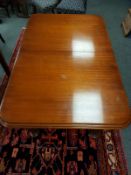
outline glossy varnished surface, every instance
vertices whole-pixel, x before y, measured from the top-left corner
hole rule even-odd
[[[10,126],[35,127],[82,127],[95,129],[100,128],[118,128],[125,127],[130,122],[127,98],[125,94],[110,43],[107,35],[105,27],[101,18],[93,15],[47,15],[33,15],[30,20],[24,37],[23,44],[20,54],[13,71],[1,107],[1,111],[0,115],[2,124]]]

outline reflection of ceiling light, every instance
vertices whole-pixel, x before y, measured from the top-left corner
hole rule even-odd
[[[94,52],[73,52],[73,58],[78,59],[84,59],[82,60],[86,59],[90,59],[89,60],[93,58],[94,56]]]
[[[102,99],[100,93],[90,91],[92,92],[78,92],[74,93],[73,97],[72,108],[73,122],[78,123],[93,123],[102,122],[103,120],[103,112]]]
[[[73,40],[72,45],[73,52],[94,52],[94,45],[92,41],[93,40],[87,39],[89,40]]]
[[[72,43],[72,53],[74,58],[81,58],[79,59],[83,58],[86,59],[90,59],[94,57],[95,50],[93,42],[91,39],[83,40],[82,39],[80,40],[76,39],[78,40],[73,40]]]

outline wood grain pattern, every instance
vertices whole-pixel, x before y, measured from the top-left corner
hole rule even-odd
[[[129,111],[127,98],[123,87],[118,69],[108,36],[102,19],[99,17],[91,15],[58,15],[38,14],[31,17],[28,24],[20,54],[13,71],[1,106],[0,118],[3,125],[13,127],[55,127],[64,128],[62,127],[72,128],[111,129],[124,127],[128,125],[130,121]]]

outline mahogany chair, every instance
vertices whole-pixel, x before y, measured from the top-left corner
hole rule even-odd
[[[51,10],[54,14],[54,11],[55,7],[59,4],[60,0],[30,0],[33,7],[33,12],[36,13],[38,9],[42,9],[43,13],[45,11]]]
[[[24,17],[29,17],[29,12],[28,5],[30,4],[30,0],[10,0],[13,8],[15,8],[17,15],[17,16]]]
[[[61,1],[56,8],[57,13],[74,14],[84,14],[86,12],[87,0],[61,0]]]
[[[6,77],[6,79],[3,79],[1,84],[1,81],[0,84],[0,103],[1,103],[5,90],[8,83],[8,79],[9,77],[10,75],[10,71],[9,67],[6,62],[4,58],[2,53],[1,52],[0,50],[0,63],[6,74],[8,76],[8,78]]]
[[[1,34],[0,33],[0,38],[3,43],[5,43],[5,41]]]
[[[9,6],[11,5],[10,1],[11,2],[10,0],[0,0],[0,8],[6,9],[5,10],[6,12],[8,17],[10,17],[9,10]]]
[[[0,63],[8,77],[10,76],[10,70],[8,65],[5,60],[1,51],[0,52]]]

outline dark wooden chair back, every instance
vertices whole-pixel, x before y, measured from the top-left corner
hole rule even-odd
[[[8,17],[10,17],[8,6],[9,7],[10,4],[11,6],[10,1],[10,0],[0,0],[0,8],[4,8],[6,12]]]
[[[10,74],[10,70],[8,65],[5,60],[1,51],[0,52],[0,63],[2,67],[7,75],[8,77]]]

